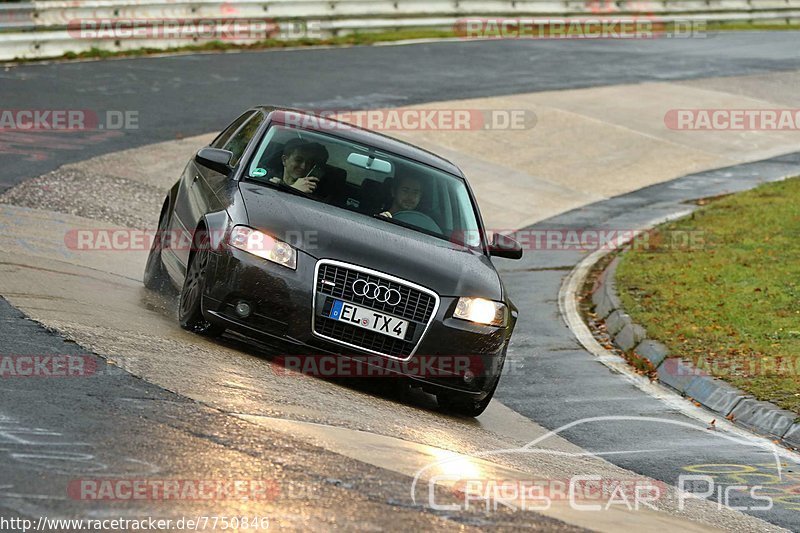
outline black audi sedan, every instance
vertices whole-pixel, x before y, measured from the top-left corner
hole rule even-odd
[[[434,394],[443,409],[471,417],[483,412],[495,392],[517,315],[490,257],[521,258],[521,246],[499,232],[487,238],[475,198],[462,172],[451,162],[406,143],[338,121],[290,109],[259,107],[246,111],[195,156],[165,198],[144,275],[145,287],[159,290],[171,284],[180,291],[178,317],[181,327],[212,337],[228,329],[250,337],[284,340],[290,356],[356,362],[364,375],[398,375]]]

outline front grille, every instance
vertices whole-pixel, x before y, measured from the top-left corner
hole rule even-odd
[[[435,298],[431,295],[415,289],[377,276],[331,264],[322,264],[319,269],[317,284],[317,293],[327,295],[412,321],[425,323],[429,320],[435,306]],[[398,305],[393,306],[355,295],[352,290],[352,284],[358,279],[364,279],[369,282],[395,289],[399,291],[402,299]],[[333,282],[335,286],[325,285],[323,281]]]
[[[320,298],[326,299],[328,310],[331,304],[329,297],[346,301],[408,320],[410,323],[404,339],[399,339],[318,315],[314,317],[314,330],[318,335],[373,352],[397,358],[405,358],[411,355],[421,338],[416,332],[422,333],[432,318],[438,302],[434,295],[398,282],[382,277],[379,273],[369,272],[336,264],[323,262],[319,266],[316,284],[316,295],[315,310]],[[358,279],[363,279],[367,282],[397,290],[401,295],[401,301],[394,306],[356,295],[352,292],[352,284]]]

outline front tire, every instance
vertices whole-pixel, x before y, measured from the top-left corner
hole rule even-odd
[[[499,378],[495,383],[491,390],[484,399],[478,401],[468,394],[453,392],[442,392],[437,394],[437,401],[440,407],[446,411],[459,416],[468,417],[476,417],[482,414],[488,406],[492,399],[499,382]]]
[[[202,295],[204,291],[207,277],[207,271],[210,255],[207,239],[195,239],[195,251],[191,256],[190,261],[180,294],[178,310],[178,318],[181,327],[198,334],[211,337],[220,336],[225,331],[224,327],[210,322],[202,316]]]

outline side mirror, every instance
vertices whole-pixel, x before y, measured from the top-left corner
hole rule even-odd
[[[510,259],[521,259],[523,255],[522,246],[516,241],[510,237],[499,233],[494,233],[489,247],[490,255]]]
[[[233,153],[229,151],[220,149],[205,147],[196,153],[195,160],[198,164],[225,175],[229,175],[232,169],[230,165],[230,162],[233,156]]]

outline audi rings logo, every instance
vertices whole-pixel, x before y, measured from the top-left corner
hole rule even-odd
[[[398,290],[390,288],[386,286],[381,286],[375,283],[369,282],[363,279],[357,279],[352,285],[352,289],[355,294],[366,298],[374,300],[380,303],[386,303],[391,306],[399,304],[401,300],[401,295]]]

